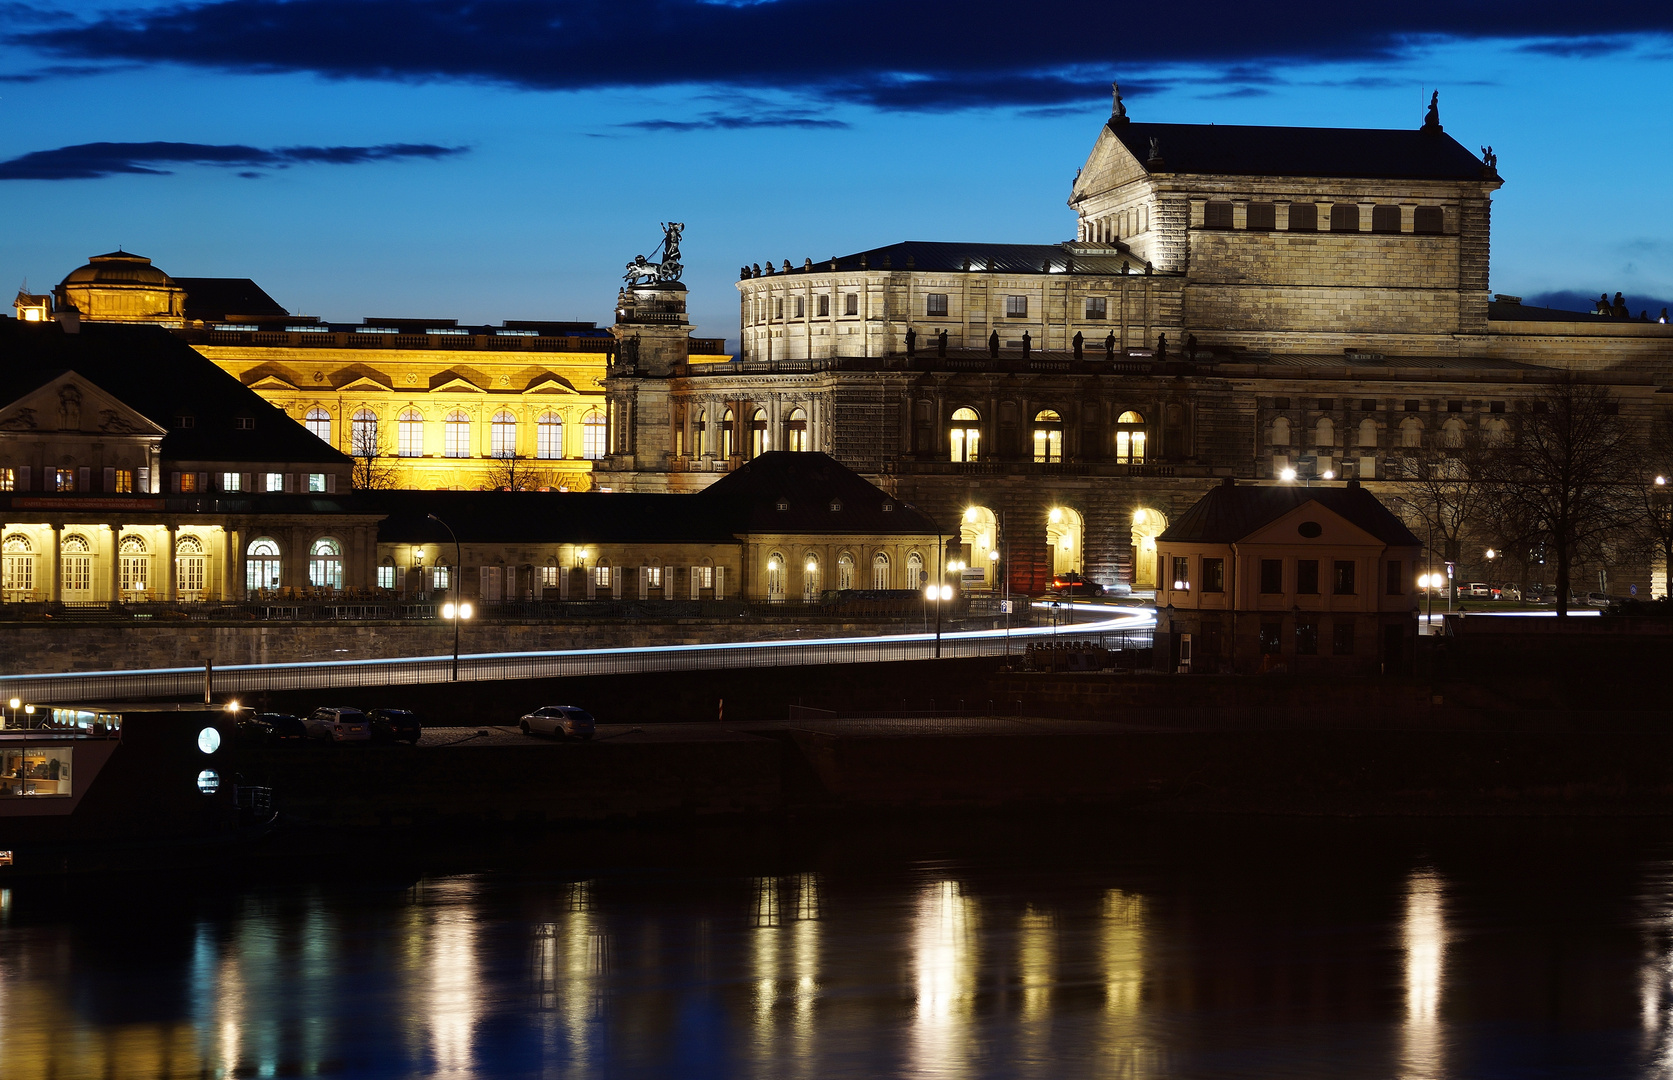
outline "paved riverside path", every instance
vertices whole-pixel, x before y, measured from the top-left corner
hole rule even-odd
[[[1022,650],[1028,643],[1054,639],[1102,641],[1112,648],[1149,647],[1154,623],[1153,609],[1074,602],[1059,605],[1065,619],[1060,625],[998,630],[898,634],[803,640],[731,642],[635,648],[581,649],[462,655],[457,660],[458,682],[766,667],[781,667],[989,656]],[[190,696],[211,692],[223,698],[277,690],[352,688],[453,682],[455,661],[450,655],[229,666],[108,671],[0,675],[0,698],[16,697],[31,703],[122,701]]]

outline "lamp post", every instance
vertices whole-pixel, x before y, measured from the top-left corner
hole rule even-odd
[[[460,644],[460,622],[470,618],[472,613],[470,605],[464,602],[461,595],[462,591],[462,549],[454,530],[434,513],[429,513],[428,519],[442,525],[449,533],[455,544],[456,550],[455,574],[459,577],[457,582],[450,581],[450,589],[455,595],[454,599],[443,605],[443,617],[452,619],[454,631],[454,640],[452,664],[452,681],[458,681]]]
[[[1432,589],[1439,575],[1424,574],[1419,577],[1417,582],[1418,586],[1424,590],[1427,601],[1428,610],[1425,623],[1427,633],[1432,635],[1433,597]]]
[[[12,726],[16,726],[16,719],[18,711],[22,704],[20,699],[14,697],[10,699],[8,704],[12,714]]]

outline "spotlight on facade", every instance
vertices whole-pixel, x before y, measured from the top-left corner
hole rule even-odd
[[[473,615],[473,607],[467,602],[461,602],[459,606],[459,618],[469,620]]]
[[[443,603],[442,612],[442,618],[450,620],[454,618],[455,612],[455,605],[451,602]]]
[[[1053,523],[1058,523],[1062,521],[1062,508],[1052,507],[1049,513],[1049,520]]]
[[[964,514],[964,522],[971,523],[977,522],[978,514],[976,507],[972,506],[967,508]]]
[[[1296,478],[1296,472],[1293,468],[1285,467],[1280,474],[1280,479],[1286,482],[1293,482]]]

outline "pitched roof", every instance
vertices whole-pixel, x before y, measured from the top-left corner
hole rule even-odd
[[[1212,489],[1169,525],[1157,540],[1162,541],[1234,544],[1268,524],[1310,501],[1324,507],[1390,546],[1418,546],[1422,543],[1389,509],[1354,480],[1342,487],[1253,486],[1225,483]]]
[[[65,334],[58,323],[38,324],[0,318],[0,403],[9,403],[72,370],[168,431],[161,444],[162,458],[173,461],[259,461],[347,465],[348,458],[308,432],[306,428],[162,327],[82,323],[78,333]],[[254,428],[240,430],[235,422],[240,417],[254,419]],[[192,428],[179,428],[176,417],[192,416]]]
[[[217,278],[177,277],[173,280],[186,291],[185,317],[190,320],[213,321],[225,320],[232,316],[263,317],[283,317],[290,314],[250,278]]]
[[[800,534],[804,533],[921,534],[938,532],[933,520],[913,506],[898,500],[824,453],[774,451],[756,457],[703,490],[697,497],[720,506],[739,532]]]
[[[1182,124],[1129,122],[1106,125],[1145,169],[1153,173],[1172,173],[1283,177],[1344,177],[1378,179],[1493,180],[1497,174],[1445,132],[1416,129],[1360,129]],[[1153,169],[1148,163],[1151,139],[1156,139],[1163,163]]]
[[[900,271],[911,270],[938,272],[987,271],[990,267],[995,271],[1014,273],[1070,272],[1101,275],[1120,274],[1123,261],[1130,264],[1130,271],[1142,271],[1143,261],[1130,255],[1125,245],[1102,245],[1119,248],[1121,255],[1077,253],[1070,244],[1021,244],[906,241],[835,257],[838,271],[860,270],[862,257],[868,270],[887,269]],[[829,271],[831,259],[813,262],[813,272]],[[792,275],[802,271],[793,266]]]

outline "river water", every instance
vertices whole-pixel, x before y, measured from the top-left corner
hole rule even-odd
[[[1062,816],[656,835],[609,830],[450,858],[298,858],[250,870],[15,885],[0,895],[0,1077],[1008,1077],[1655,1077],[1673,1070],[1673,823],[1606,821],[1084,820]]]

